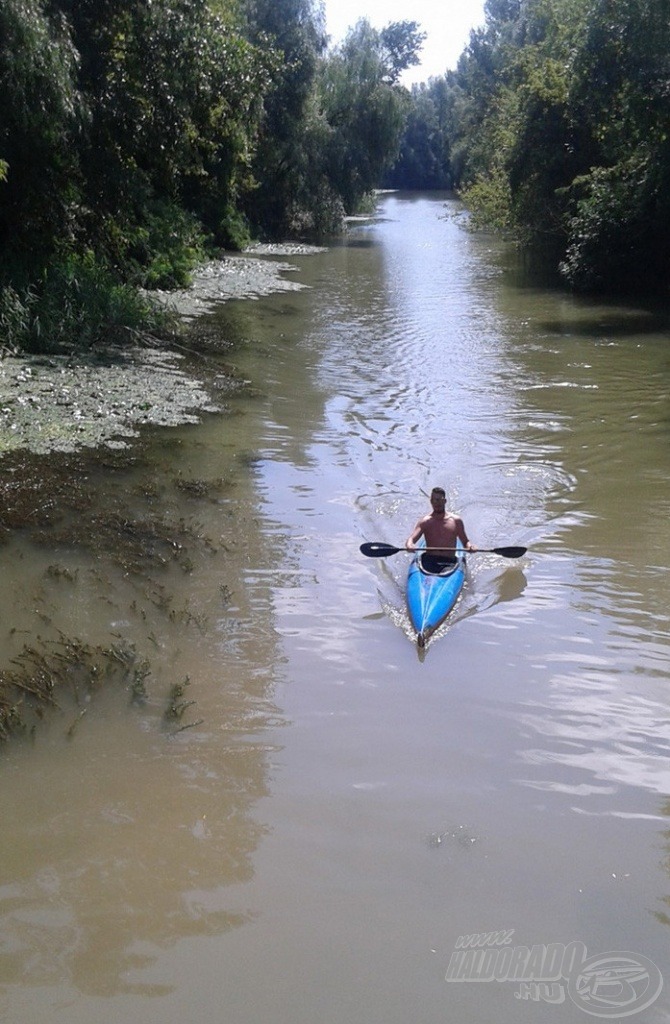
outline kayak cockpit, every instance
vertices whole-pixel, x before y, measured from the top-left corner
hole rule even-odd
[[[442,561],[426,552],[419,554],[418,560],[420,571],[425,575],[445,578],[453,574],[459,568],[461,563],[460,559],[456,559],[445,561],[440,568],[436,568],[436,564]]]

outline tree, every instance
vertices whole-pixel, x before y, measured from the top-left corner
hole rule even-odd
[[[123,273],[143,276],[155,253],[161,251],[159,275],[167,285],[172,270],[179,277],[197,254],[204,226],[219,244],[233,243],[238,197],[246,178],[260,118],[262,97],[268,89],[274,63],[245,40],[225,12],[215,14],[205,0],[49,0],[71,24],[72,36],[80,57],[78,87],[85,100],[87,119],[79,141],[85,173],[84,196],[80,232]],[[157,283],[153,269],[145,283]]]
[[[640,288],[643,283],[667,289],[670,251],[667,228],[670,206],[670,28],[667,0],[529,0],[521,6],[509,0],[488,0],[486,28],[473,35],[452,83],[454,121],[451,150],[456,179],[465,185],[463,195],[479,219],[510,228],[531,243],[549,238],[559,254],[561,271],[573,286],[587,289]]]
[[[246,199],[245,206],[248,215],[257,228],[273,234],[290,233],[301,218],[297,208],[308,210],[313,205],[316,188],[313,176],[314,147],[321,129],[314,103],[317,73],[320,57],[326,46],[324,9],[312,0],[245,0],[248,38],[258,46],[270,47],[279,56],[271,88],[264,97],[261,132],[252,165],[255,182]]]
[[[381,30],[379,37],[383,61],[387,68],[387,80],[392,85],[397,83],[403,71],[410,67],[415,66],[420,62],[419,54],[426,37],[426,33],[420,30],[417,21],[404,21],[391,23]]]
[[[588,161],[567,190],[569,231],[562,271],[573,286],[584,289],[666,290],[670,282],[670,242],[667,229],[670,218],[670,26],[667,0],[600,0],[594,6],[574,68],[571,99],[581,124],[587,126],[592,143]]]
[[[5,277],[9,269],[22,275],[32,265],[46,262],[53,253],[57,240],[70,232],[77,202],[78,160],[72,145],[80,122],[80,100],[76,88],[77,56],[65,22],[47,16],[38,0],[3,0],[0,7],[0,170],[0,246]]]
[[[397,160],[384,179],[385,187],[412,189],[447,189],[452,187],[453,181],[450,157],[450,142],[448,131],[449,88],[446,77],[431,79],[428,84],[414,85],[411,92],[411,105]]]
[[[342,44],[331,53],[324,65],[320,82],[320,100],[330,131],[326,160],[326,173],[333,186],[342,197],[346,211],[352,212],[366,193],[380,185],[384,172],[396,160],[410,103],[408,91],[396,84],[401,71],[416,61],[416,55],[424,37],[414,22],[394,23],[379,32],[363,18],[348,34]]]

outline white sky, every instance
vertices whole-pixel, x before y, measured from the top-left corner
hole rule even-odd
[[[408,87],[415,82],[427,81],[430,76],[443,75],[448,68],[454,69],[458,59],[469,40],[470,30],[482,26],[484,22],[483,6],[485,0],[325,0],[327,28],[332,44],[339,42],[350,28],[361,18],[367,18],[374,28],[381,29],[390,22],[401,21],[416,21],[427,36],[421,54],[422,64],[410,69],[402,76],[402,83]]]

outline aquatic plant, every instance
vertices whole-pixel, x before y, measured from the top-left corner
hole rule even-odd
[[[175,683],[170,689],[169,694],[168,705],[164,713],[164,718],[167,724],[181,723],[184,714],[188,709],[196,704],[195,700],[184,700],[186,689],[190,685],[190,680],[187,675],[181,683]],[[198,721],[183,724],[179,724],[177,728],[172,728],[170,734],[174,735],[186,729],[193,728],[201,724],[203,720],[199,719]]]
[[[10,663],[10,668],[0,670],[0,741],[5,741],[15,734],[34,733],[37,720],[42,719],[48,709],[65,713],[68,705],[74,704],[78,710],[77,715],[66,731],[68,738],[72,737],[86,709],[81,707],[104,684],[110,682],[129,688],[134,702],[138,693],[150,671],[148,662],[138,656],[134,647],[125,641],[97,646],[61,634],[57,640],[43,641],[38,636],[33,643],[24,645],[21,651]]]

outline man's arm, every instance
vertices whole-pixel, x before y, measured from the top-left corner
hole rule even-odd
[[[416,545],[423,534],[424,530],[423,524],[423,520],[419,520],[416,525],[413,531],[407,539],[405,545],[406,549],[412,551],[416,550]]]
[[[455,517],[457,535],[466,550],[473,551],[477,550],[475,545],[470,542],[467,536],[463,522],[460,517]]]

